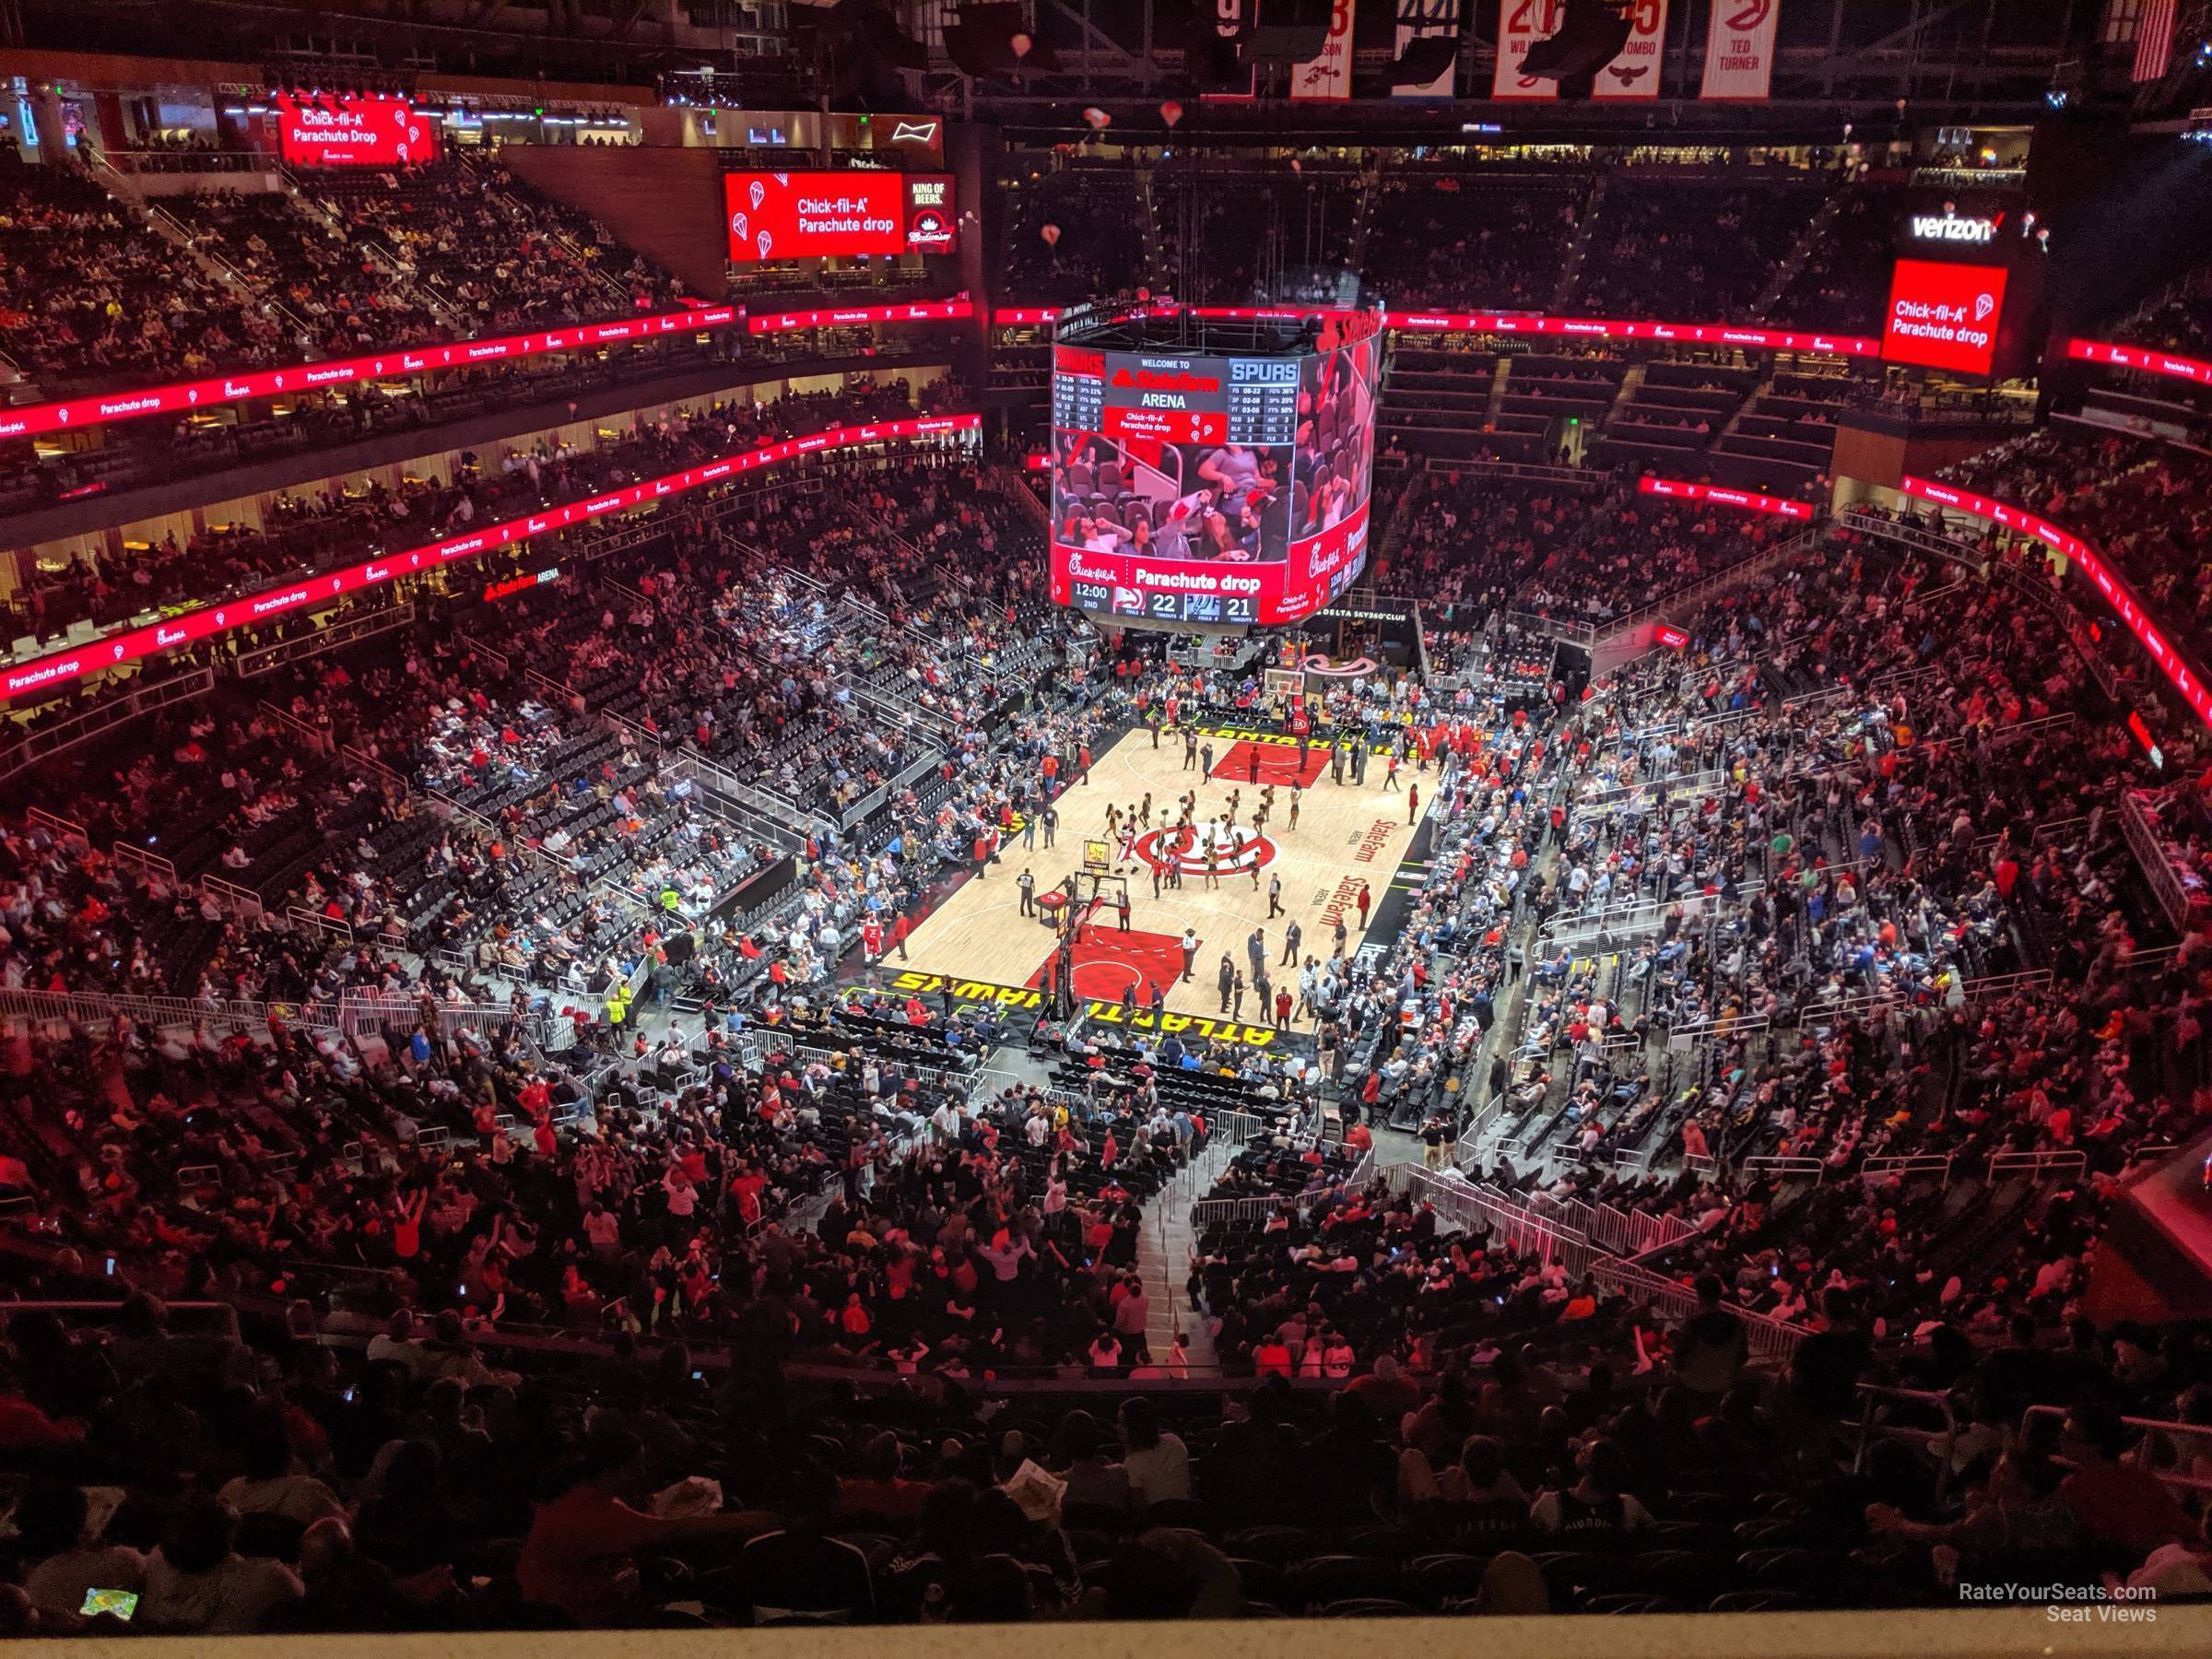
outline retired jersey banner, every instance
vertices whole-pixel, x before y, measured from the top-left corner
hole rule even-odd
[[[1395,50],[1397,58],[1405,59],[1408,47],[1418,41],[1449,38],[1455,47],[1460,36],[1460,0],[1395,0]],[[1392,97],[1398,99],[1448,99],[1453,98],[1457,51],[1443,64],[1441,73],[1425,81],[1393,81]]]
[[[1497,53],[1491,98],[1498,100],[1538,100],[1557,98],[1557,81],[1523,76],[1520,69],[1532,43],[1554,33],[1560,25],[1565,0],[1500,0]]]
[[[1352,82],[1354,0],[1333,0],[1327,39],[1319,55],[1293,66],[1289,97],[1295,100],[1346,100],[1351,97]]]
[[[1781,0],[1715,0],[1707,39],[1700,97],[1706,100],[1761,101],[1769,100]]]
[[[1656,100],[1660,94],[1668,10],[1667,0],[1637,0],[1630,9],[1631,30],[1627,44],[1595,76],[1592,97],[1596,100]]]
[[[1554,100],[1559,95],[1557,76],[1532,76],[1522,72],[1531,46],[1556,34],[1565,23],[1566,0],[1500,0],[1492,99],[1507,100]],[[1595,72],[1591,95],[1598,100],[1641,100],[1658,98],[1667,13],[1666,0],[1636,0],[1626,8],[1630,27],[1629,38],[1617,55]]]

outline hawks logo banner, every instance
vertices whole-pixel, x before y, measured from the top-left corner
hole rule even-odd
[[[1630,37],[1620,52],[1597,74],[1592,91],[1594,100],[1657,100],[1660,90],[1668,12],[1667,0],[1636,0],[1630,11],[1631,28]]]
[[[1706,100],[1763,101],[1769,99],[1776,41],[1780,0],[1715,0],[1706,46],[1700,97]]]
[[[1559,83],[1556,78],[1531,76],[1521,72],[1531,45],[1555,35],[1565,22],[1566,0],[1500,0],[1497,54],[1491,96],[1498,100],[1531,100],[1557,99]],[[1591,96],[1598,100],[1654,100],[1659,96],[1667,14],[1667,0],[1635,0],[1623,7],[1630,22],[1630,33],[1620,52],[1595,75]]]

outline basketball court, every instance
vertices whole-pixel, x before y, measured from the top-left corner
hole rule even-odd
[[[1357,900],[1363,882],[1379,907],[1409,842],[1406,786],[1418,783],[1425,814],[1434,777],[1402,767],[1398,790],[1384,791],[1382,764],[1371,760],[1364,787],[1330,782],[1326,745],[1312,743],[1301,770],[1296,739],[1217,728],[1199,736],[1215,752],[1212,776],[1185,766],[1181,738],[1133,731],[1094,761],[1089,781],[1061,794],[1054,847],[1026,847],[1015,833],[984,879],[969,878],[914,929],[900,969],[1008,987],[1042,987],[1058,942],[1051,921],[1021,915],[1018,877],[1027,867],[1041,896],[1077,881],[1077,910],[1088,916],[1073,945],[1076,996],[1117,1004],[1127,988],[1142,1010],[1157,982],[1168,1012],[1218,1019],[1223,1015],[1218,977],[1223,954],[1251,981],[1248,938],[1256,927],[1264,936],[1274,987],[1297,992],[1295,968],[1283,962],[1286,924],[1294,917],[1301,931],[1300,958],[1326,959],[1339,916],[1347,929],[1347,954],[1357,951],[1365,934]],[[1136,811],[1150,794],[1151,827],[1140,827],[1132,848],[1107,826],[1109,807]],[[1235,1018],[1258,1027],[1276,1023],[1249,990]],[[1190,981],[1182,980],[1182,935],[1187,925],[1200,941]],[[1178,830],[1179,797],[1195,790],[1195,824]],[[1271,780],[1276,789],[1269,818],[1255,832],[1253,813]],[[1153,875],[1179,865],[1182,885],[1153,892]],[[1296,829],[1288,824],[1291,780],[1306,777]],[[1268,887],[1280,879],[1283,916],[1268,918]],[[1131,906],[1130,931],[1119,928],[1118,898],[1125,885]],[[1207,886],[1208,852],[1216,877]],[[1256,759],[1261,783],[1250,782]]]

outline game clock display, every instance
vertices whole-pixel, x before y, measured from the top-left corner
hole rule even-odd
[[[1054,601],[1116,618],[1161,626],[1252,626],[1291,622],[1314,613],[1347,586],[1365,564],[1375,414],[1376,340],[1371,336],[1335,347],[1325,334],[1312,352],[1262,358],[1100,350],[1065,343],[1053,348],[1053,571]]]

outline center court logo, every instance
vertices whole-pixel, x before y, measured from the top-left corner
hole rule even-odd
[[[1217,823],[1186,830],[1154,830],[1139,837],[1135,844],[1135,855],[1152,867],[1163,870],[1175,864],[1184,875],[1203,877],[1206,869],[1206,848],[1216,849],[1216,869],[1220,875],[1249,874],[1272,863],[1278,852],[1272,841],[1244,826],[1224,830]]]

